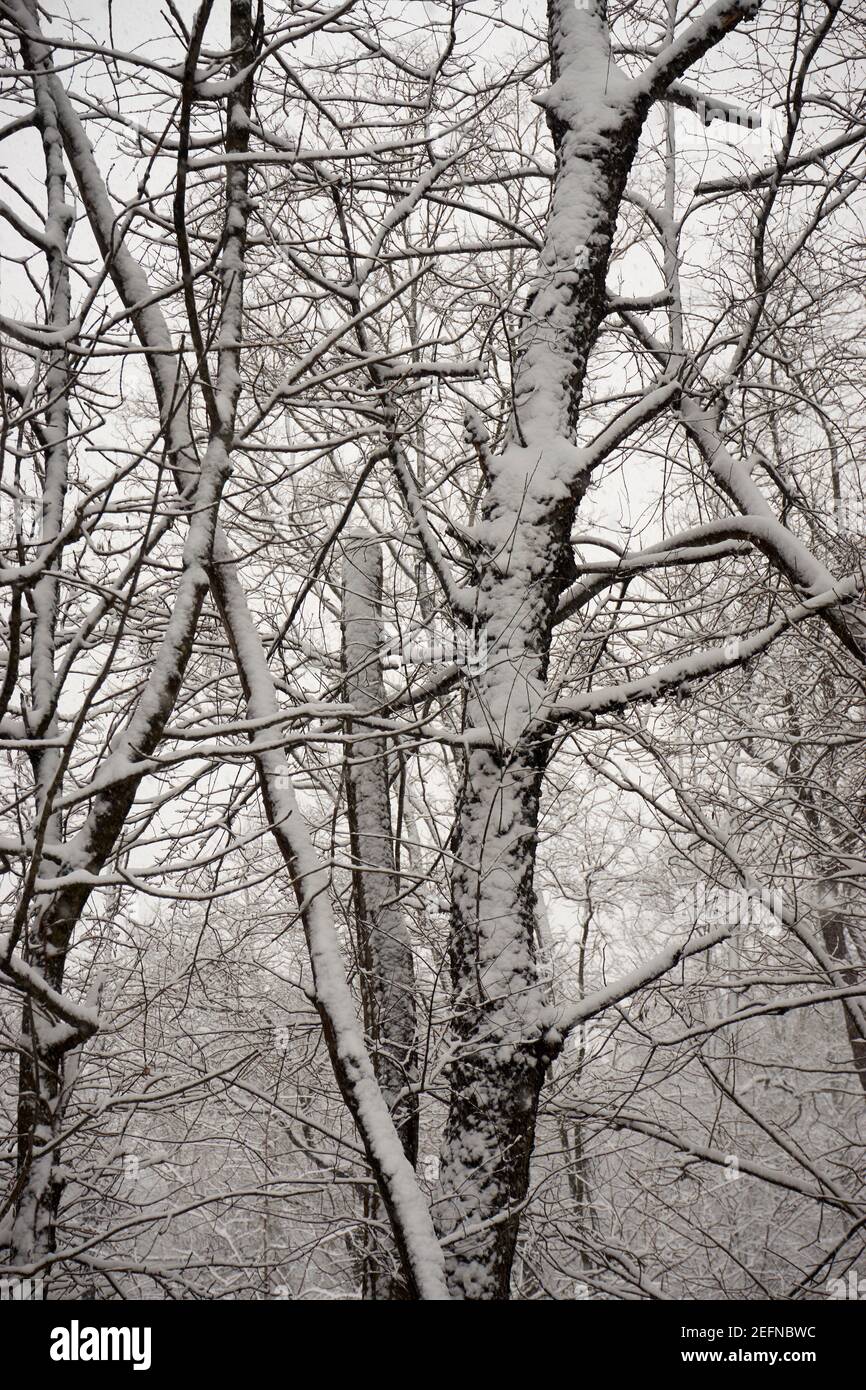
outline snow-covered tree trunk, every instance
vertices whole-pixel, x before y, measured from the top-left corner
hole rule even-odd
[[[569,579],[571,522],[586,483],[572,439],[586,366],[603,310],[606,270],[619,203],[635,148],[640,122],[634,98],[612,62],[602,15],[562,4],[551,8],[552,83],[543,100],[556,147],[557,169],[550,216],[536,284],[530,294],[515,386],[511,440],[501,455],[492,459],[481,537],[487,557],[480,586],[479,619],[486,633],[487,665],[471,693],[466,721],[484,740],[467,754],[454,856],[452,939],[454,1030],[451,1095],[441,1177],[448,1199],[442,1229],[467,1232],[449,1248],[449,1277],[456,1296],[474,1299],[506,1299],[522,1203],[527,1193],[538,1100],[547,1065],[557,1051],[546,1030],[546,1000],[536,972],[534,862],[540,797],[550,735],[538,722],[545,696],[550,635],[560,594]]]
[[[65,1053],[76,1037],[69,1029],[56,1030],[44,1005],[31,994],[23,1000],[20,1048],[18,1118],[18,1195],[13,1241],[25,1256],[37,1257],[53,1249],[58,1187],[52,1178],[59,1155],[54,1147],[46,1155],[38,1152],[53,1142],[62,1122]],[[34,775],[36,832],[41,842],[57,843],[62,836],[60,817],[52,808],[63,776],[63,757],[57,741],[55,652],[59,587],[56,573],[48,572],[37,581],[33,594],[33,633],[31,651],[31,706],[25,715],[29,736],[34,742],[30,757]],[[62,336],[69,327],[71,309],[67,246],[73,212],[66,200],[66,175],[55,110],[45,73],[51,57],[43,45],[21,38],[22,63],[32,74],[35,122],[41,137],[45,163],[46,215],[42,231],[48,268],[48,327]],[[41,508],[40,543],[48,547],[61,531],[68,478],[69,389],[67,351],[62,345],[49,353],[44,383],[46,402],[42,434],[44,445],[44,484]],[[44,919],[51,899],[35,892],[23,947],[24,961],[57,990],[62,989],[65,953],[52,953]],[[26,15],[36,16],[36,0],[27,0]]]
[[[553,195],[536,281],[528,300],[515,381],[510,441],[490,463],[490,480],[479,537],[483,550],[477,619],[486,634],[487,667],[473,685],[466,714],[473,741],[466,758],[454,852],[451,961],[453,996],[451,1095],[443,1152],[440,1230],[448,1237],[448,1279],[455,1298],[507,1299],[522,1202],[527,1196],[538,1100],[547,1067],[559,1047],[536,970],[534,862],[542,781],[554,729],[543,720],[551,633],[560,594],[571,581],[573,566],[569,541],[573,518],[587,485],[586,455],[573,443],[586,368],[606,305],[605,279],[617,214],[646,113],[673,78],[749,11],[748,5],[715,5],[636,81],[623,75],[613,59],[602,0],[578,7],[565,0],[550,3],[551,86],[537,101],[545,110],[557,155]]]

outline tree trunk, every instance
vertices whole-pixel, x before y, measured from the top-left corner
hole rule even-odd
[[[347,805],[353,868],[353,890],[364,1021],[374,1067],[405,1153],[413,1168],[417,1162],[419,1126],[415,976],[411,939],[400,903],[400,883],[396,872],[390,807],[386,744],[384,738],[360,736],[350,744],[345,761]],[[346,533],[343,538],[344,555],[342,612],[344,689],[346,701],[362,713],[379,713],[385,704],[380,613],[382,585],[382,562],[379,540],[367,533]],[[392,1298],[405,1296],[405,1284],[381,1272],[381,1258],[372,1249],[365,1258],[363,1280],[365,1296]],[[377,1194],[368,1200],[365,1216],[374,1220],[381,1206]],[[347,720],[347,733],[352,733],[352,722]]]
[[[16,1212],[12,1236],[13,1257],[29,1262],[53,1251],[59,1188],[52,1178],[60,1155],[56,1147],[41,1155],[59,1131],[63,1115],[65,1051],[77,1040],[74,1031],[59,1029],[42,1003],[31,994],[23,999],[19,1071]],[[62,778],[62,749],[49,743],[60,738],[55,713],[56,695],[55,645],[59,584],[53,572],[39,578],[33,592],[34,629],[31,651],[31,706],[25,717],[31,739],[46,741],[31,752],[39,838],[56,843],[63,837],[59,817],[51,808]],[[49,289],[47,324],[61,333],[68,328],[71,312],[67,244],[74,213],[66,201],[66,175],[55,109],[45,77],[51,54],[43,45],[21,38],[22,60],[32,73],[35,119],[42,141],[45,164],[46,212],[44,227]],[[47,547],[60,533],[68,478],[69,386],[66,349],[50,352],[44,386],[47,403],[42,434],[45,451],[40,542]],[[48,952],[43,920],[50,900],[36,893],[21,952],[25,961],[58,992],[62,989],[65,954]],[[36,0],[26,0],[26,14],[35,19]]]
[[[443,1153],[440,1232],[450,1237],[446,1262],[452,1296],[465,1299],[507,1299],[522,1205],[527,1196],[539,1096],[547,1066],[561,1046],[546,1024],[550,1016],[536,972],[534,867],[540,791],[554,731],[543,716],[551,635],[559,597],[574,573],[569,535],[588,482],[585,454],[573,443],[588,361],[606,308],[606,275],[618,211],[644,120],[653,100],[746,12],[737,1],[670,47],[668,58],[647,80],[630,80],[618,69],[611,50],[603,0],[576,7],[570,0],[549,0],[551,87],[535,99],[545,110],[557,156],[552,201],[536,279],[527,303],[515,380],[510,442],[490,464],[490,482],[483,512],[478,622],[486,634],[487,668],[472,688],[466,711],[473,744],[467,756],[454,849],[451,961],[453,996],[451,1096]]]

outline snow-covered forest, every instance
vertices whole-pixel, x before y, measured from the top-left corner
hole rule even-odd
[[[0,1280],[34,1279],[49,1300],[815,1300],[866,1297],[866,96],[866,8],[852,0],[0,0]]]

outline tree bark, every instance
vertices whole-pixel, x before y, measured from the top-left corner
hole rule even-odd
[[[354,892],[364,1013],[374,1066],[407,1157],[414,1167],[418,1150],[417,1037],[414,965],[411,940],[400,902],[400,885],[395,866],[385,739],[369,736],[354,739],[346,758],[347,799],[354,875]],[[383,566],[378,541],[373,535],[350,534],[343,537],[344,553],[342,619],[345,698],[361,713],[380,713],[386,701],[382,672],[380,610]],[[347,732],[358,726],[348,722]]]
[[[411,938],[400,904],[400,883],[396,870],[390,804],[386,741],[379,737],[357,735],[357,721],[347,721],[347,733],[356,732],[345,759],[347,806],[353,867],[353,892],[364,1023],[375,1072],[407,1158],[413,1167],[417,1164],[419,1121],[415,973]],[[380,543],[371,533],[343,534],[342,655],[345,699],[360,713],[380,713],[386,701],[382,670],[382,640],[381,627],[382,561]],[[369,1244],[363,1262],[362,1284],[366,1298],[405,1298],[406,1284],[381,1269],[382,1254]],[[380,1209],[378,1194],[365,1195],[365,1218],[373,1223]]]
[[[53,1179],[59,1152],[37,1158],[37,1151],[51,1142],[62,1120],[64,1092],[64,1055],[77,1038],[72,1030],[61,1030],[63,1036],[50,1041],[53,1022],[43,1003],[31,994],[24,997],[22,1008],[17,1125],[18,1129],[16,1204],[13,1244],[37,1256],[52,1251],[59,1189]],[[46,573],[36,583],[33,595],[33,635],[31,647],[31,706],[24,716],[30,738],[46,742],[31,753],[35,790],[35,817],[44,838],[55,843],[62,838],[60,818],[51,808],[62,778],[61,749],[47,745],[59,736],[54,711],[56,690],[55,646],[59,585],[54,573]],[[24,66],[31,70],[36,124],[41,137],[45,164],[46,212],[44,229],[49,291],[47,325],[63,333],[71,318],[67,244],[74,213],[66,201],[66,175],[54,106],[44,72],[51,56],[43,46],[22,38],[20,47]],[[40,542],[48,546],[61,531],[68,476],[69,382],[67,351],[62,347],[50,352],[44,385],[47,404],[42,434],[45,452]],[[43,921],[50,900],[37,893],[21,952],[26,963],[61,990],[65,955],[51,960]],[[35,18],[36,0],[27,0],[27,12]]]

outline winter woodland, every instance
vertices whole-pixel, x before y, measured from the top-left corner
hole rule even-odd
[[[75,0],[0,0],[0,1203],[0,1281],[55,1300],[813,1300],[866,1297],[866,350],[866,12],[860,0]]]

